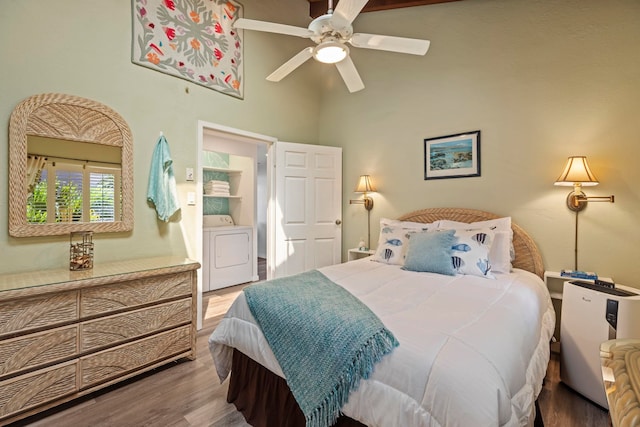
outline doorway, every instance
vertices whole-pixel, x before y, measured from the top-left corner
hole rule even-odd
[[[209,278],[212,273],[211,268],[219,268],[213,274],[222,282],[214,284],[213,288],[232,285],[236,280],[247,281],[257,281],[265,265],[268,265],[267,236],[267,220],[270,174],[267,165],[267,153],[276,138],[249,132],[212,123],[202,121],[198,122],[198,147],[196,197],[197,202],[196,217],[196,244],[202,268],[198,270],[198,329],[202,328],[202,293],[211,289]],[[211,252],[218,244],[223,245],[229,242],[239,242],[240,236],[240,232],[248,236],[248,242],[233,248],[243,247],[243,257],[249,257],[242,260],[235,253],[233,257],[223,257],[217,265],[205,262],[205,255],[211,260]],[[227,183],[227,195],[214,191],[209,193],[209,188],[218,188]],[[205,183],[214,183],[205,190]]]
[[[204,228],[203,199],[207,196],[220,198],[218,194],[204,194],[203,171],[227,173],[229,177],[216,179],[211,188],[224,187],[227,191],[229,221],[240,226],[251,227],[252,280],[258,281],[258,257],[263,257],[267,280],[341,262],[342,148],[279,141],[275,138],[205,122],[199,122],[196,197],[200,202],[196,211],[196,250],[203,268],[198,270],[198,329],[202,327],[202,297],[204,278]],[[205,161],[205,157],[223,158],[227,163],[220,167]],[[247,170],[233,165],[237,157],[236,165],[242,164],[239,158],[251,158],[251,166]],[[227,266],[234,265],[241,257],[226,256]],[[211,235],[207,241],[211,250]]]

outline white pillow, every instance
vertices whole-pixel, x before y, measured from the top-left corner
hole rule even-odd
[[[378,244],[376,252],[373,256],[374,261],[383,262],[381,263],[402,265],[403,263],[405,250],[407,245],[409,232],[415,232],[415,231],[405,229],[398,225],[387,225],[381,226]]]
[[[426,231],[427,229],[434,230],[438,225],[438,221],[431,223],[425,223],[406,221],[394,220],[396,219],[380,218],[380,230],[385,226],[392,225],[401,226],[407,229],[412,229]]]
[[[452,249],[452,264],[457,273],[461,274],[472,275],[488,278],[495,279],[495,277],[492,273],[492,266],[489,255],[495,233],[489,227],[469,230],[463,229],[455,229],[455,236],[457,240]]]
[[[434,230],[437,228],[431,224],[406,222],[382,218],[380,222],[380,231],[377,249],[373,256],[373,260],[384,263],[403,265],[406,251],[407,243],[411,234],[423,231]]]
[[[515,253],[513,249],[513,232],[511,226],[511,217],[505,217],[497,219],[467,223],[448,220],[439,220],[438,229],[471,229],[488,228],[494,231],[494,237],[489,254],[489,259],[492,266],[492,272],[509,273],[512,268],[511,262],[515,257]]]

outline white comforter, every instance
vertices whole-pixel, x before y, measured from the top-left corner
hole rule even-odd
[[[398,267],[375,262],[369,258],[319,269],[330,279],[348,290],[371,308],[398,339],[400,346],[377,365],[371,378],[363,381],[343,408],[344,414],[371,427],[406,426],[522,426],[532,423],[535,400],[541,389],[549,358],[549,342],[554,331],[555,315],[547,289],[539,277],[520,269],[508,274],[497,274],[497,281],[473,276],[449,276],[405,271]],[[236,348],[283,378],[282,371],[241,294],[209,339],[210,348],[221,382],[230,372],[232,347]]]

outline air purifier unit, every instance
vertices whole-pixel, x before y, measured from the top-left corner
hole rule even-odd
[[[604,408],[608,408],[602,377],[600,354],[600,343],[611,339],[632,338],[640,338],[640,291],[616,284],[615,288],[583,281],[571,281],[564,284],[561,315],[560,370],[561,381],[582,395]]]

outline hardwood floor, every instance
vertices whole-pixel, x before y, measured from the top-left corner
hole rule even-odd
[[[198,333],[197,360],[178,362],[76,401],[13,424],[13,426],[64,426],[83,427],[186,426],[247,427],[248,425],[234,406],[226,402],[227,382],[220,384],[207,346],[207,339],[232,302],[245,285],[233,287],[204,294],[204,316],[203,329]],[[605,427],[610,425],[608,412],[591,403],[559,382],[559,364],[557,355],[553,355],[539,400],[545,427]]]
[[[611,425],[608,411],[593,403],[565,385],[560,380],[560,371],[559,354],[552,353],[544,385],[538,400],[545,427],[606,427]]]

